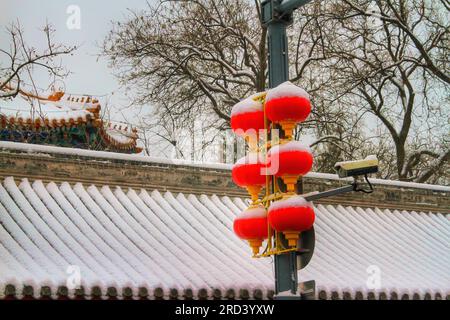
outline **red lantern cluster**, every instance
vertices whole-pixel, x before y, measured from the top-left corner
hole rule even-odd
[[[268,219],[271,226],[274,230],[284,233],[285,237],[288,241],[288,246],[295,246],[299,237],[299,232],[306,231],[312,227],[315,219],[314,209],[310,203],[300,196],[292,196],[292,197],[274,202],[269,207]]]
[[[254,207],[250,207],[236,217],[234,221],[233,228],[236,235],[240,238],[249,241],[249,243],[252,248],[253,253],[257,254],[262,243],[268,236],[268,223],[266,209],[262,206],[258,206]]]
[[[232,168],[232,179],[238,186],[246,188],[251,196],[253,202],[252,206],[237,217],[234,222],[234,232],[242,239],[249,241],[254,255],[258,254],[262,242],[268,237],[269,227],[279,232],[283,232],[291,247],[296,245],[300,232],[307,230],[311,227],[314,221],[314,212],[312,206],[299,196],[293,196],[298,178],[310,171],[313,163],[313,157],[310,149],[297,141],[292,141],[292,134],[297,123],[304,121],[311,112],[311,106],[308,94],[302,89],[289,82],[285,82],[277,87],[269,90],[267,94],[257,94],[240,102],[233,107],[231,115],[231,126],[234,132],[247,140],[251,152],[245,157],[238,160]],[[265,207],[256,205],[260,191],[266,184],[268,174],[282,178],[286,185],[288,193],[284,194],[282,200],[271,203],[268,216]],[[259,131],[265,128],[265,116],[274,123],[281,125],[285,135],[280,145],[271,145],[267,155],[267,161],[260,158],[260,153],[257,152]],[[262,202],[268,204],[274,198],[270,195]],[[261,101],[265,99],[264,106]]]
[[[266,167],[265,162],[261,157],[259,153],[251,153],[246,156],[238,160],[234,165],[232,169],[232,177],[234,182],[239,186],[247,189],[252,198],[253,201],[257,201],[259,193],[266,182],[265,167]]]
[[[287,137],[291,137],[294,129],[297,123],[305,121],[311,111],[311,105],[308,93],[304,90],[288,81],[268,91],[266,98],[265,108],[267,117],[269,119],[273,122],[281,125]]]
[[[298,180],[298,176],[303,176],[311,170],[313,163],[313,157],[310,148],[297,141],[290,141],[280,145],[273,146],[268,153],[268,164],[270,168],[270,173],[278,177],[282,177],[284,181],[288,186],[288,191],[293,191],[293,185]]]

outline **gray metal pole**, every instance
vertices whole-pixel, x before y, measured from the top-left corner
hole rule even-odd
[[[278,9],[278,11],[285,13],[290,13],[294,10],[312,1],[313,0],[284,0],[280,2]]]
[[[289,78],[288,49],[287,43],[286,28],[286,23],[279,21],[273,22],[268,25],[268,48],[269,70],[269,87],[272,88],[288,80]]]
[[[290,24],[292,11],[312,0],[264,0],[262,3],[262,23],[267,26],[268,30],[269,81],[269,87],[272,88],[290,79],[289,78],[288,43],[286,33],[286,27]],[[298,289],[297,262],[297,255],[294,251],[287,254],[275,255],[275,286],[276,294],[290,290],[292,294],[296,294]]]
[[[269,66],[269,86],[272,88],[288,80],[289,79],[288,49],[286,31],[286,22],[276,21],[278,22],[273,22],[268,25],[268,44]],[[297,259],[295,251],[287,254],[275,255],[274,259],[275,269],[275,284],[276,294],[281,292],[290,290],[293,294],[297,293],[298,280],[297,271]]]

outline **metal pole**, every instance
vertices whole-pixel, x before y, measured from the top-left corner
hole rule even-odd
[[[290,13],[294,10],[312,1],[313,0],[284,0],[279,4],[278,11],[285,13]]]
[[[269,69],[269,87],[271,88],[275,87],[289,79],[288,50],[286,31],[286,26],[285,22],[279,21],[269,23],[268,28],[268,47]]]
[[[288,80],[289,80],[288,48],[287,44],[286,27],[286,23],[281,21],[273,22],[268,25],[268,40],[269,72],[269,87],[272,88]],[[289,290],[293,293],[297,293],[298,280],[297,271],[297,258],[295,252],[285,254],[275,255],[274,261],[275,267],[275,284],[276,294]]]
[[[266,0],[262,3],[263,9],[263,24],[267,25],[268,31],[268,48],[269,70],[269,87],[272,88],[288,80],[289,80],[288,43],[286,33],[286,27],[290,24],[292,11],[312,0]],[[290,290],[292,294],[296,294],[298,289],[297,260],[297,256],[295,252],[285,253],[286,254],[275,255],[275,288],[276,294]]]

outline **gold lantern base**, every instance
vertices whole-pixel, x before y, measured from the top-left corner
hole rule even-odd
[[[249,151],[250,153],[254,152],[258,152],[258,135],[256,134],[254,135],[245,135],[245,140],[247,143],[249,147]]]
[[[297,175],[284,175],[286,176],[282,176],[283,182],[286,184],[288,193],[294,193],[295,191],[295,185],[296,185],[299,178],[299,176]]]
[[[288,246],[291,247],[296,247],[299,239],[300,233],[297,231],[284,231],[283,233],[285,237],[288,242]]]
[[[256,202],[258,200],[260,191],[261,191],[262,187],[262,186],[257,185],[259,186],[247,186],[246,188],[251,197],[252,202]]]
[[[297,124],[295,121],[290,120],[286,120],[284,121],[280,121],[279,124],[281,125],[283,132],[284,130],[285,138],[286,138],[290,140],[292,139],[293,133],[294,130]]]
[[[257,255],[262,244],[262,240],[260,239],[251,239],[247,241],[249,242],[249,244],[252,249],[253,255]]]

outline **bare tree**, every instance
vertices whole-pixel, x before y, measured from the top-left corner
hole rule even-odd
[[[320,45],[328,60],[322,65],[333,78],[333,88],[322,87],[320,95],[329,97],[327,103],[338,104],[346,110],[358,114],[365,122],[369,131],[377,131],[379,126],[387,130],[388,136],[378,133],[378,144],[389,136],[396,154],[395,161],[396,172],[390,176],[398,179],[424,182],[447,166],[450,159],[448,141],[448,110],[442,107],[442,101],[448,101],[449,80],[445,73],[448,62],[448,38],[450,26],[444,16],[439,14],[440,10],[449,11],[441,3],[422,0],[408,1],[344,1],[330,2],[321,6],[321,15],[316,15],[318,22],[327,32],[322,34],[324,38]]]
[[[266,57],[265,32],[257,22],[255,6],[244,0],[189,0],[185,1],[162,1],[156,5],[150,5],[146,12],[133,12],[129,20],[124,24],[117,22],[104,43],[104,53],[109,56],[113,66],[117,67],[119,77],[123,82],[134,86],[138,93],[135,103],[150,103],[157,104],[162,100],[170,101],[171,108],[170,112],[178,116],[191,117],[204,111],[212,111],[223,122],[228,122],[230,108],[243,97],[265,87]]]
[[[181,132],[183,127],[179,120],[170,113],[165,111],[168,106],[164,101],[160,104],[161,108],[159,111],[162,115],[151,113],[144,116],[140,117],[138,126],[140,138],[144,145],[144,151],[146,155],[150,155],[155,154],[155,151],[171,158],[185,158],[184,151],[182,147],[184,141]]]
[[[25,78],[28,85],[34,86],[32,79],[32,74],[35,69],[39,68],[47,71],[53,80],[66,76],[67,72],[56,58],[65,55],[71,54],[77,48],[74,46],[70,47],[59,44],[55,44],[52,39],[54,31],[50,25],[46,24],[42,30],[45,48],[40,50],[27,44],[24,38],[24,33],[19,22],[15,22],[5,29],[9,35],[9,48],[0,48],[0,98],[15,98],[21,91]]]
[[[449,102],[447,73],[449,57],[448,42],[448,1],[411,0],[407,1],[332,0],[324,2],[314,2],[298,11],[295,24],[289,29],[290,80],[308,89],[314,106],[312,117],[299,128],[297,135],[311,134],[319,138],[313,143],[317,160],[316,170],[331,171],[334,163],[339,160],[360,157],[375,153],[382,160],[383,170],[379,176],[404,180],[440,182],[446,183],[448,176],[448,112],[442,105]],[[103,52],[109,59],[123,85],[132,87],[136,95],[133,102],[140,105],[149,104],[164,112],[157,112],[159,117],[173,117],[186,124],[197,118],[212,118],[211,126],[220,131],[229,128],[229,112],[233,104],[252,93],[265,89],[267,85],[267,30],[260,24],[260,2],[247,0],[164,0],[142,12],[132,12],[126,22],[116,22],[104,43]]]
[[[229,128],[230,110],[235,103],[253,93],[264,90],[267,85],[267,30],[260,24],[260,2],[244,0],[186,0],[184,1],[161,1],[142,12],[132,12],[126,23],[116,22],[104,43],[104,53],[110,60],[112,66],[116,68],[118,77],[125,86],[130,86],[136,94],[133,103],[138,105],[149,104],[155,106],[158,117],[168,117],[162,123],[172,122],[172,117],[179,119],[188,127],[195,118],[211,119],[205,128],[216,128],[219,132]],[[302,32],[295,40],[297,48],[295,65],[297,70],[294,81],[298,81],[309,65],[322,58],[315,54],[317,46],[318,38],[308,44],[311,48],[307,50],[299,44],[308,40],[306,32]]]

